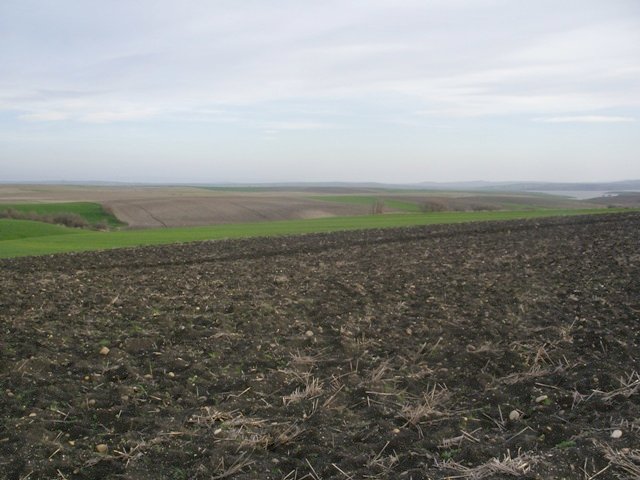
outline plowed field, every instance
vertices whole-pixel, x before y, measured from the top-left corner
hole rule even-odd
[[[371,210],[371,206],[346,205],[307,199],[300,195],[279,196],[264,194],[253,194],[235,195],[229,194],[212,196],[170,198],[129,199],[108,201],[104,204],[116,217],[130,226],[139,228],[206,225],[247,222],[284,220],[369,214]]]
[[[0,478],[13,479],[384,479],[495,478],[588,479],[640,478],[640,214],[618,214],[525,221],[485,223],[216,242],[4,260],[0,264]]]

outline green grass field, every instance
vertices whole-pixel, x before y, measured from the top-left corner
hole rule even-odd
[[[200,227],[135,230],[125,230],[105,232],[71,229],[34,222],[0,219],[0,258],[48,254],[64,252],[98,250],[114,248],[164,244],[217,239],[284,235],[372,228],[384,228],[420,225],[467,222],[474,221],[503,220],[546,217],[550,216],[612,213],[631,209],[601,209],[579,210],[563,210],[496,211],[486,212],[437,212],[425,214],[394,214],[328,218],[271,222],[234,224]],[[50,230],[58,227],[59,231]]]
[[[0,204],[0,211],[4,211],[11,209],[26,213],[33,212],[40,215],[49,215],[65,213],[71,213],[76,214],[82,217],[90,224],[95,224],[99,222],[104,222],[111,227],[116,227],[124,225],[115,216],[105,211],[103,207],[99,203],[83,202],[63,203],[31,203],[9,204]]]
[[[77,230],[62,226],[45,223],[41,222],[25,220],[0,219],[0,242],[11,240],[15,240],[48,236],[61,235],[67,235],[77,233]],[[3,249],[0,246],[0,251]]]

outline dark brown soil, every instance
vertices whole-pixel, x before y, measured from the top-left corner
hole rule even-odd
[[[475,224],[203,243],[0,261],[0,479],[362,479],[493,478],[586,479],[639,478],[640,462],[640,214],[622,214],[529,221]]]

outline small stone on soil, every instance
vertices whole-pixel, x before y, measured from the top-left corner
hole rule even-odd
[[[538,396],[535,400],[536,403],[541,403],[548,399],[549,397],[546,395],[540,395],[542,396]]]
[[[617,429],[611,433],[611,438],[616,439],[620,438],[623,434],[623,433],[621,430]]]
[[[100,349],[99,353],[102,355],[108,355],[110,351],[110,349],[108,347],[104,346]]]
[[[108,446],[105,444],[97,444],[95,448],[98,453],[105,454],[108,450]]]
[[[305,333],[306,336],[309,337],[309,338],[314,336],[314,335],[313,331],[309,330],[308,329]]]
[[[512,410],[509,414],[509,420],[514,421],[516,421],[520,419],[521,413],[516,410]]]
[[[175,373],[173,372],[168,372],[167,376],[170,378],[174,378],[175,377]]]

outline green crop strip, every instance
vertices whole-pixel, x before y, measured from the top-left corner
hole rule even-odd
[[[64,229],[62,233],[42,234],[46,229],[33,231],[37,233],[27,238],[12,232],[34,230],[34,225],[16,225],[25,221],[7,220],[0,220],[0,258],[79,251],[99,250],[115,248],[190,242],[195,241],[266,236],[287,235],[373,228],[383,228],[479,221],[523,219],[564,215],[601,214],[635,210],[629,209],[590,209],[588,210],[547,210],[472,212],[438,212],[422,214],[393,214],[327,218],[270,222],[231,224],[199,227],[134,230],[126,230],[102,232],[73,229]]]
[[[25,220],[0,219],[0,242],[10,240],[59,235],[68,235],[81,231],[58,225],[54,225],[41,222]]]

